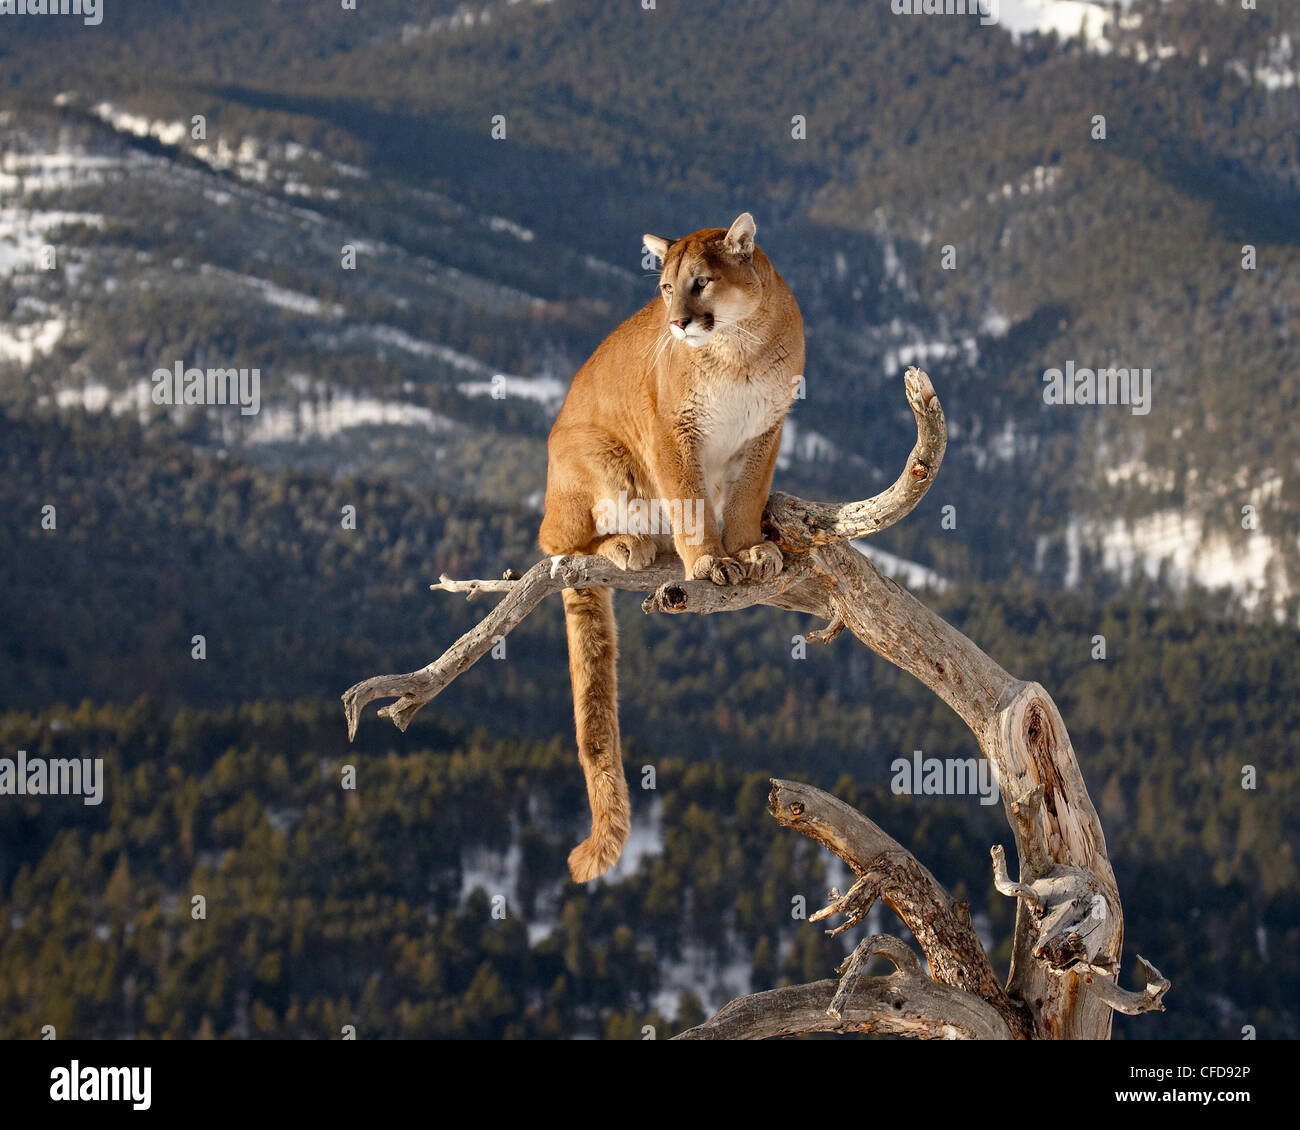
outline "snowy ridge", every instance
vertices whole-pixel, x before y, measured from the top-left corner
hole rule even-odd
[[[886,576],[898,581],[906,587],[944,591],[950,583],[931,568],[887,552],[869,544],[864,538],[850,541],[851,546],[870,560]]]
[[[998,24],[1017,38],[1032,33],[1049,34],[1055,32],[1060,39],[1080,38],[1091,48],[1101,53],[1109,52],[1113,48],[1105,33],[1114,16],[1108,6],[1088,0],[996,0]]]

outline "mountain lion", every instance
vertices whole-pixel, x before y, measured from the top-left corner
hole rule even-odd
[[[549,437],[547,484],[539,544],[547,555],[601,554],[623,570],[646,569],[660,551],[676,551],[688,577],[726,585],[775,577],[783,567],[780,550],[762,538],[760,520],[770,489],[783,423],[804,364],[803,325],[795,297],[755,241],[755,220],[745,212],[727,229],[705,229],[675,241],[647,234],[643,244],[660,260],[659,295],[610,334],[576,374]],[[617,635],[610,589],[563,590],[578,747],[592,812],[591,834],[567,859],[574,879],[583,883],[603,873],[618,860],[629,831],[629,801],[621,758],[617,709]]]

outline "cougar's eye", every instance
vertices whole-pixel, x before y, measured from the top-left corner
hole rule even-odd
[[[663,283],[660,286],[661,292],[667,295],[672,293],[673,288],[671,284]]]
[[[698,291],[702,291],[713,279],[705,277],[700,277],[695,279],[695,289]]]

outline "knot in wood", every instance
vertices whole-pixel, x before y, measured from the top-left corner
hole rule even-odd
[[[686,591],[682,586],[675,584],[669,584],[662,589],[664,601],[667,607],[677,609],[685,608],[688,602]]]

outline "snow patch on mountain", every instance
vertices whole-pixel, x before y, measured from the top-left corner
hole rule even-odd
[[[998,9],[998,24],[1018,39],[1028,34],[1055,32],[1061,40],[1078,39],[1092,52],[1103,55],[1116,51],[1139,64],[1158,66],[1161,61],[1179,55],[1178,45],[1170,42],[1147,43],[1144,39],[1122,36],[1141,27],[1141,16],[1128,11],[1121,12],[1117,20],[1110,4],[1087,0],[994,0]],[[1290,89],[1300,85],[1300,73],[1291,36],[1284,32],[1269,39],[1262,56],[1251,60],[1234,59],[1227,63],[1226,69],[1247,85],[1257,85],[1270,90]],[[1204,52],[1197,62],[1202,66],[1208,65]],[[1120,32],[1122,39],[1117,49],[1115,32]],[[1120,0],[1126,9],[1131,0]]]
[[[839,447],[823,434],[801,425],[795,420],[787,416],[784,424],[777,459],[777,467],[784,471],[796,462],[820,462],[834,459],[839,453]]]
[[[14,361],[29,366],[38,353],[48,353],[61,341],[67,331],[67,321],[60,316],[23,324],[0,323],[0,361]]]
[[[913,365],[926,369],[936,361],[941,362],[946,358],[962,356],[972,364],[978,357],[977,341],[973,335],[966,335],[958,341],[933,341],[915,340],[889,347],[885,350],[882,366],[886,375],[895,376],[902,370]]]
[[[1089,547],[1100,555],[1102,567],[1127,581],[1142,575],[1154,580],[1163,572],[1175,591],[1193,584],[1211,590],[1229,589],[1238,595],[1247,610],[1261,609],[1277,611],[1290,594],[1279,544],[1262,529],[1244,530],[1209,529],[1202,515],[1184,510],[1165,509],[1133,520],[1119,519],[1099,520],[1072,518],[1066,529],[1067,566],[1064,581],[1067,587],[1076,587],[1081,580],[1083,548]]]
[[[1284,33],[1270,39],[1262,59],[1255,60],[1253,66],[1239,60],[1234,60],[1228,64],[1228,69],[1245,83],[1259,85],[1271,90],[1290,89],[1300,84],[1300,72],[1297,68],[1297,60],[1290,34]]]
[[[932,568],[887,552],[869,544],[865,539],[850,541],[851,546],[872,561],[883,574],[898,581],[907,588],[921,588],[941,592],[949,587],[949,582]]]
[[[996,4],[998,24],[1017,38],[1034,33],[1049,34],[1054,32],[1062,40],[1079,37],[1091,48],[1103,54],[1112,49],[1105,32],[1114,15],[1109,6],[1084,0],[1001,0]]]
[[[341,318],[345,312],[343,307],[336,303],[325,303],[313,296],[282,287],[263,279],[213,266],[209,264],[200,265],[201,274],[221,277],[241,287],[255,291],[265,303],[307,316],[318,317]]]
[[[509,8],[520,6],[529,0],[506,0],[505,3],[477,5],[460,4],[450,13],[436,16],[423,23],[407,23],[401,26],[398,33],[402,42],[407,43],[413,40],[439,34],[462,31],[491,24],[495,16],[499,15]],[[530,0],[533,6],[548,6],[554,0]]]
[[[20,208],[0,208],[0,278],[21,271],[41,269],[40,256],[44,247],[57,244],[57,235],[63,227],[74,225],[102,228],[104,223],[102,215],[79,212],[31,210]]]
[[[487,395],[495,399],[520,398],[535,401],[543,406],[558,408],[568,391],[568,382],[549,376],[526,377],[495,373],[490,379],[459,383],[457,389],[465,395],[477,397]]]
[[[473,845],[462,851],[460,862],[461,877],[460,899],[462,906],[473,890],[481,888],[489,897],[504,896],[508,906],[515,907],[521,903],[522,854],[520,828],[512,828],[511,842],[504,849]],[[659,797],[651,797],[648,804],[636,806],[631,814],[629,836],[620,859],[599,882],[617,883],[634,874],[644,860],[661,854],[664,846],[663,805]],[[533,892],[533,912],[527,924],[530,945],[535,945],[550,935],[559,926],[559,911],[570,884],[567,872]]]
[[[101,183],[109,170],[120,169],[132,163],[130,158],[90,154],[78,151],[62,151],[23,153],[10,151],[0,156],[0,193],[24,195]]]
[[[423,428],[431,433],[444,433],[457,429],[456,422],[425,407],[404,402],[350,394],[337,391],[319,399],[301,401],[295,405],[275,404],[263,407],[256,416],[242,417],[245,442],[261,444],[288,441],[303,443],[332,438],[349,429],[372,426]]]
[[[295,403],[263,403],[256,414],[246,416],[228,406],[196,405],[157,405],[153,399],[155,383],[150,379],[139,381],[122,390],[114,390],[100,382],[91,381],[81,385],[57,390],[52,400],[59,409],[118,415],[134,412],[143,424],[165,412],[177,420],[193,412],[213,413],[227,442],[239,436],[245,443],[260,444],[291,442],[302,444],[336,437],[347,430],[362,427],[390,427],[421,428],[433,434],[444,434],[459,428],[457,422],[424,406],[401,401],[325,389],[298,373],[289,382],[300,398]]]
[[[1061,169],[1057,166],[1044,166],[1038,165],[1014,182],[1005,182],[1000,189],[987,194],[986,199],[987,203],[995,203],[1000,199],[1011,199],[1018,195],[1023,196],[1041,194],[1056,187],[1060,179]]]
[[[486,219],[487,226],[493,231],[500,232],[505,232],[526,243],[533,242],[535,238],[535,233],[529,229],[504,217],[492,216]]]
[[[189,132],[185,124],[181,122],[151,119],[143,115],[136,114],[105,101],[90,108],[92,114],[119,131],[130,133],[138,137],[151,137],[167,145],[178,146],[185,140]]]
[[[366,324],[346,327],[339,331],[318,335],[314,341],[327,347],[350,346],[358,343],[369,344],[381,356],[389,349],[396,349],[413,356],[438,360],[458,371],[481,377],[503,376],[510,380],[522,380],[499,373],[491,366],[470,355],[445,345],[417,337],[397,327],[384,324]]]

